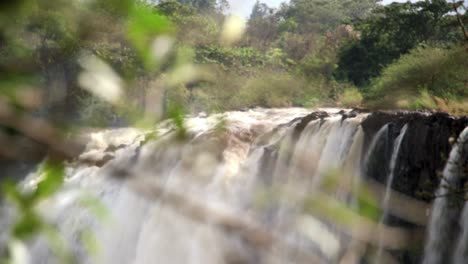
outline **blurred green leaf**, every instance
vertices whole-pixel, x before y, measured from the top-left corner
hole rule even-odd
[[[168,18],[157,13],[149,7],[142,5],[137,5],[130,14],[127,31],[127,37],[136,50],[140,58],[148,70],[153,70],[158,63],[154,59],[152,55],[151,47],[156,36],[163,34],[169,34],[173,32],[172,25]]]
[[[27,88],[25,87],[30,87],[37,79],[30,75],[26,74],[17,74],[9,73],[4,75],[0,75],[0,95],[2,95],[10,97],[10,98],[14,98],[18,89]]]
[[[35,213],[34,213],[32,209],[28,209],[30,210],[24,210],[22,213],[21,218],[17,222],[14,227],[13,230],[13,236],[16,238],[23,240],[27,239],[37,234],[42,228],[43,224],[40,217]]]
[[[321,184],[324,189],[330,191],[337,191],[338,186],[340,178],[340,171],[336,170],[331,170],[327,171],[323,181]]]
[[[48,197],[55,193],[62,185],[64,181],[64,177],[65,173],[63,163],[51,161],[52,160],[48,160],[42,165],[41,170],[44,178],[38,185],[36,190],[34,194],[34,200],[37,201]]]
[[[99,244],[92,230],[88,229],[86,229],[81,232],[80,233],[80,238],[82,242],[84,247],[86,248],[87,252],[89,252],[91,256],[94,256],[98,254],[100,249]]]
[[[25,208],[29,205],[28,204],[25,198],[22,193],[18,190],[18,188],[14,182],[10,180],[6,180],[2,182],[2,190],[5,196],[9,201],[15,205],[20,209]]]
[[[306,200],[304,204],[306,212],[311,213],[316,213],[321,216],[331,220],[340,225],[348,226],[352,223],[355,218],[356,213],[346,205],[342,203],[337,200],[332,198],[325,195],[321,195],[319,196],[313,197]]]
[[[343,175],[342,172],[335,170],[331,170],[327,172],[321,185],[322,190],[325,190],[331,193],[344,192],[348,192],[355,199],[356,203],[350,205],[343,203],[343,206],[348,207],[352,210],[356,211],[360,215],[378,222],[381,214],[381,211],[377,200],[369,189],[366,185],[362,185],[357,188],[352,188],[347,189],[347,187],[340,189],[340,179]]]
[[[357,200],[357,209],[359,214],[375,221],[378,221],[380,217],[382,212],[381,211],[378,203],[377,200],[371,192],[366,186],[361,186],[354,194]]]
[[[93,215],[97,217],[102,221],[109,220],[110,218],[110,214],[105,204],[99,199],[90,194],[84,194],[79,200],[80,204],[85,208],[89,210]]]
[[[182,107],[178,105],[170,105],[168,111],[168,115],[169,117],[172,121],[174,125],[175,125],[177,138],[181,140],[186,139],[187,135],[187,129],[185,128],[185,124],[184,117],[185,113]]]
[[[45,236],[50,247],[50,248],[56,257],[57,255],[59,263],[67,264],[68,263],[72,264],[76,263],[74,257],[71,253],[71,250],[69,249],[69,245],[65,239],[61,235],[56,227],[51,225],[44,224],[42,230],[41,230]]]

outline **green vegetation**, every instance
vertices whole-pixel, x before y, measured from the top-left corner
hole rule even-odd
[[[275,10],[259,2],[255,4],[244,35],[237,44],[226,46],[219,41],[223,28],[219,27],[226,18],[215,9],[208,18],[206,12],[200,12],[189,5],[183,5],[177,1],[164,1],[155,8],[166,15],[178,26],[177,45],[189,46],[193,52],[193,60],[203,72],[197,79],[168,92],[168,100],[187,106],[189,111],[225,111],[259,106],[264,107],[272,107],[332,105],[349,84],[336,82],[333,77],[339,47],[348,40],[356,38],[357,34],[351,26],[341,25],[342,21],[357,18],[355,7],[366,11],[361,15],[367,15],[373,7],[377,6],[376,1],[352,1],[330,4],[326,1],[294,1]],[[320,27],[311,27],[312,24],[323,25]],[[316,10],[317,5],[321,6],[321,10]],[[323,17],[328,17],[329,21],[324,21]]]
[[[451,102],[455,109],[446,109],[452,112],[460,112],[464,109],[456,109],[462,105],[455,106],[455,103],[461,99],[468,98],[468,61],[466,55],[467,51],[465,47],[459,46],[450,48],[422,47],[414,49],[408,54],[404,55],[397,61],[384,69],[381,76],[373,81],[369,93],[369,97],[380,104],[388,102],[390,107],[430,108],[428,109],[447,108],[442,104]]]
[[[158,6],[171,18],[183,34],[178,34],[177,42],[192,47],[195,63],[209,72],[200,79],[172,92],[173,98],[188,106],[189,111],[221,111],[259,106],[269,107],[333,105],[352,107],[374,107],[379,106],[387,108],[438,109],[460,114],[466,111],[463,107],[467,97],[463,90],[468,90],[466,82],[466,65],[467,57],[462,28],[468,21],[464,6],[460,3],[455,4],[437,0],[413,3],[396,3],[386,6],[379,5],[379,1],[292,1],[275,10],[260,2],[255,3],[242,40],[233,46],[224,46],[219,43],[219,34],[223,29],[219,27],[223,18],[218,11],[209,17],[193,8],[174,1],[166,1]],[[434,104],[417,103],[424,91]],[[442,106],[441,102],[458,106],[454,108]],[[417,55],[426,61],[415,62]],[[391,83],[391,79],[406,83]]]
[[[372,107],[439,108],[440,103],[429,104],[414,102],[423,92],[434,101],[456,103],[462,107],[466,99],[465,87],[466,46],[462,28],[466,27],[468,16],[462,3],[452,3],[441,0],[401,3],[383,6],[376,0],[345,1],[293,0],[275,9],[257,1],[243,31],[242,22],[237,25],[240,34],[233,43],[224,40],[230,18],[225,15],[228,6],[226,1],[165,0],[153,5],[145,2],[119,1],[91,2],[83,7],[69,6],[58,0],[52,13],[44,1],[23,0],[24,4],[10,4],[11,14],[18,13],[22,19],[16,20],[5,19],[2,26],[6,43],[0,50],[2,57],[2,89],[15,104],[23,104],[5,87],[32,87],[41,89],[43,105],[27,111],[46,113],[47,117],[60,122],[71,121],[94,126],[132,124],[139,115],[148,118],[148,94],[160,94],[157,104],[163,105],[164,110],[169,105],[183,105],[188,112],[233,110],[252,107],[321,106]],[[92,55],[107,65],[107,72],[117,75],[126,101],[111,102],[93,97],[94,90],[83,89],[82,70],[96,71],[80,62],[83,54]],[[411,97],[395,96],[396,90]],[[19,60],[30,67],[14,65]]]
[[[370,16],[355,23],[356,30],[360,32],[360,36],[343,45],[339,51],[337,67],[333,75],[339,80],[351,82],[358,86],[364,97],[367,106],[374,108],[395,108],[430,109],[446,111],[458,114],[466,114],[468,110],[467,106],[468,76],[467,62],[468,58],[466,26],[468,22],[468,15],[463,2],[451,3],[441,0],[415,2],[395,3],[374,9]]]
[[[373,15],[356,23],[356,28],[361,34],[360,38],[346,45],[341,51],[340,56],[340,60],[336,74],[339,77],[353,82],[357,85],[362,85],[367,84],[370,79],[378,76],[385,67],[414,48],[423,43],[437,45],[441,45],[448,44],[460,39],[459,32],[453,16],[448,18],[446,15],[451,10],[451,5],[444,1],[437,0],[431,1],[412,3],[394,3],[388,6],[378,8],[374,10]]]
[[[294,0],[275,9],[257,1],[246,24],[226,15],[227,2],[211,0],[165,0],[154,4],[144,1],[124,0],[88,1],[71,5],[67,1],[23,0],[2,4],[0,24],[0,109],[7,114],[0,115],[0,123],[6,127],[5,139],[24,134],[36,141],[42,142],[45,135],[37,135],[19,124],[18,120],[38,117],[52,128],[59,127],[58,135],[64,135],[70,128],[85,126],[153,125],[159,119],[170,116],[168,109],[178,107],[190,113],[236,110],[254,107],[328,106],[385,108],[434,109],[460,114],[467,114],[467,29],[468,17],[466,3],[437,0],[391,4],[383,7],[377,0],[346,1]]]

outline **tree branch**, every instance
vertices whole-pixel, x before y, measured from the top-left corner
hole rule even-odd
[[[463,21],[462,16],[458,10],[459,7],[462,6],[463,6],[463,1],[461,1],[457,3],[453,0],[453,7],[455,12],[457,16],[457,20],[462,31],[464,35],[466,41],[468,42],[468,33],[464,25]]]

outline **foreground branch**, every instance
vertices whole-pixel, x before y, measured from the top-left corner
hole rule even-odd
[[[0,101],[0,125],[6,126],[15,130],[22,134],[23,136],[32,140],[46,147],[36,151],[41,152],[47,152],[52,158],[62,160],[74,159],[80,152],[79,145],[74,142],[65,140],[56,128],[46,121],[41,119],[32,117],[24,113],[18,113],[7,103]],[[10,158],[18,158],[15,154],[21,153],[21,149],[12,146],[15,144],[9,144],[12,148],[11,150],[3,148],[2,154]],[[3,136],[1,139],[4,141],[7,137]],[[4,152],[12,152],[9,154]]]

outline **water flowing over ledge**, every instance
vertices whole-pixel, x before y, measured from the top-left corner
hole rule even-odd
[[[465,256],[468,242],[466,209],[448,209],[448,197],[437,198],[431,214],[431,205],[441,180],[438,173],[442,172],[448,159],[443,178],[456,177],[457,185],[464,183],[457,160],[466,160],[460,151],[466,146],[463,133],[451,153],[450,139],[457,139],[468,123],[468,118],[457,118],[438,113],[392,112],[363,113],[358,111],[334,109],[321,109],[312,113],[307,109],[294,108],[290,109],[258,109],[207,116],[201,115],[186,119],[187,139],[178,139],[175,127],[166,121],[154,131],[142,131],[130,128],[95,132],[87,136],[89,142],[83,154],[67,167],[67,189],[43,205],[45,217],[58,224],[79,263],[359,263],[363,260],[373,263],[433,263],[431,254],[454,256],[454,264]],[[100,199],[108,210],[109,220],[104,222],[80,204],[79,198],[83,190]],[[445,226],[458,221],[462,234],[450,254],[435,246],[447,241],[435,226]],[[32,263],[57,263],[43,241],[39,239],[29,245]],[[100,246],[96,254],[90,254],[82,242],[83,232],[91,230]],[[458,212],[447,218],[441,210],[454,210]],[[31,176],[26,183],[33,186],[36,178]],[[429,230],[426,236],[426,226],[429,221]]]

